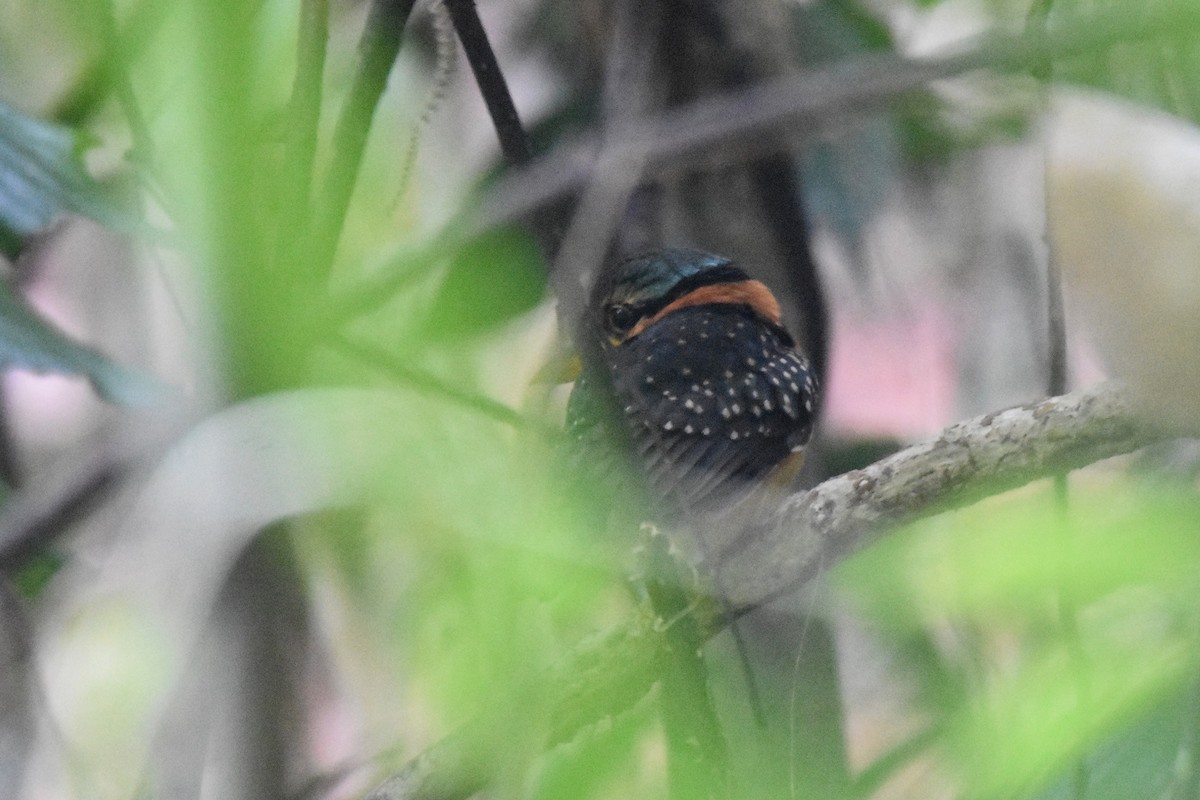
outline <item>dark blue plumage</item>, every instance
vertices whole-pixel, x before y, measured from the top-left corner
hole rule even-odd
[[[779,321],[778,305],[768,291],[727,259],[698,251],[672,249],[656,252],[625,261],[598,286],[591,303],[588,335],[596,337],[599,364],[587,362],[571,397],[567,415],[572,434],[591,448],[602,440],[624,442],[635,466],[642,470],[652,494],[681,510],[705,510],[728,505],[749,493],[809,440],[818,390],[808,363]],[[609,404],[594,395],[599,385],[612,393]]]

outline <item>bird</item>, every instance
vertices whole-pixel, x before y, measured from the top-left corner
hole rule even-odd
[[[780,304],[769,288],[724,256],[687,248],[662,248],[624,259],[600,278],[591,293],[581,327],[582,369],[568,400],[567,431],[572,440],[589,449],[620,449],[655,501],[676,514],[709,514],[737,506],[762,486],[788,484],[797,471],[813,429],[819,398],[815,372],[782,322]]]

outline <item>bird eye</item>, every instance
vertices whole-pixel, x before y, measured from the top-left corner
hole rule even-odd
[[[637,315],[631,307],[621,304],[615,304],[608,307],[606,311],[606,323],[612,332],[624,333],[634,326],[637,321]]]

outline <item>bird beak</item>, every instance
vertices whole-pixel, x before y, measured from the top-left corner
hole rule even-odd
[[[560,350],[552,354],[545,364],[538,370],[533,379],[533,384],[553,386],[573,382],[578,378],[582,370],[582,360],[578,353]]]

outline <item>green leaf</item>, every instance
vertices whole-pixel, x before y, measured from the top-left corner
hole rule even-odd
[[[11,258],[20,252],[28,237],[44,229],[64,213],[78,213],[117,230],[128,231],[141,227],[87,171],[82,158],[87,142],[79,132],[25,116],[0,101],[0,249]]]
[[[41,373],[54,373],[86,377],[101,397],[116,404],[133,407],[144,407],[160,400],[166,391],[164,386],[148,375],[117,365],[95,351],[68,338],[42,319],[5,284],[0,281],[0,369],[21,368]]]
[[[1123,800],[1134,797],[1172,797],[1167,792],[1178,777],[1182,747],[1187,744],[1195,704],[1187,697],[1176,694],[1145,718],[1119,732],[1094,750],[1086,760],[1087,800]],[[1077,797],[1073,764],[1072,769],[1047,791],[1039,795],[1037,800],[1073,800]]]
[[[545,277],[538,250],[528,235],[515,229],[500,229],[485,233],[456,252],[427,319],[427,330],[434,339],[458,339],[483,334],[535,307],[544,297]]]

